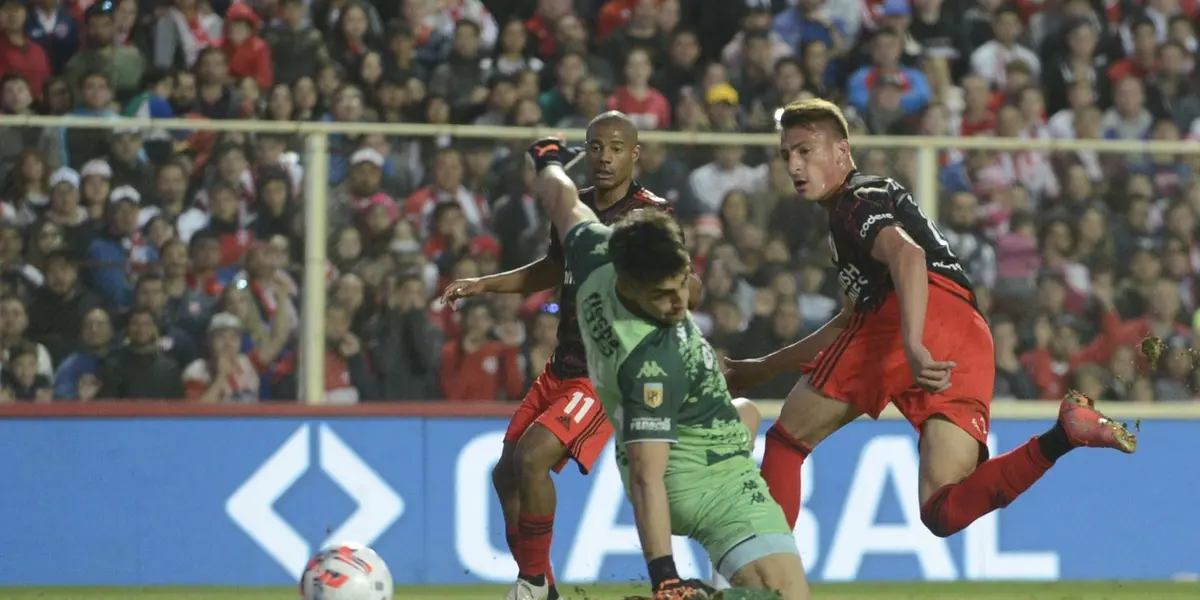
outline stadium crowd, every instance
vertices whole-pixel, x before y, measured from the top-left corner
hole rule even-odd
[[[1200,133],[1195,0],[799,0],[246,0],[0,0],[0,110],[9,115],[121,116],[580,127],[607,108],[628,113],[642,130],[771,131],[774,108],[805,97],[824,97],[844,106],[855,134],[1175,140]],[[299,264],[303,252],[304,140],[285,135],[153,130],[0,127],[0,401],[144,399],[238,402],[296,399]],[[1192,400],[1200,387],[1191,349],[1200,346],[1197,156],[945,151],[939,181],[943,233],[966,265],[996,338],[997,398],[1060,398],[1069,386],[1105,400]],[[529,297],[494,296],[449,310],[436,299],[448,281],[514,268],[543,256],[549,238],[518,143],[372,135],[331,135],[326,379],[330,403],[384,400],[518,400],[554,349],[558,307],[553,290]],[[644,142],[637,180],[675,206],[706,290],[696,318],[722,355],[759,356],[810,333],[838,311],[840,292],[831,273],[823,210],[797,201],[787,173],[771,147],[674,147]],[[871,149],[856,155],[860,169],[914,183],[911,156]],[[1149,334],[1166,342],[1162,359],[1150,366],[1136,346]],[[783,398],[795,376],[756,389],[757,398]]]

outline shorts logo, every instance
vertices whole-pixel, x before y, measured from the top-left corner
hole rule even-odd
[[[666,374],[664,370],[654,361],[645,361],[642,365],[637,377],[637,378],[642,379],[656,377],[664,377]]]
[[[643,390],[643,397],[645,405],[651,408],[656,408],[662,405],[664,398],[663,384],[659,383],[645,383]]]

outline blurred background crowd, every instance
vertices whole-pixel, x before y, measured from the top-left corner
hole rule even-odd
[[[645,131],[771,132],[774,109],[796,99],[821,96],[844,106],[856,139],[869,135],[986,136],[1017,138],[1175,140],[1200,134],[1195,0],[689,0],[0,0],[0,109],[4,114],[581,127],[605,109],[623,110]],[[302,138],[288,135],[155,130],[0,127],[0,401],[147,399],[235,402],[295,399],[305,166]],[[1200,382],[1190,349],[1200,346],[1197,222],[1200,206],[1199,155],[946,151],[940,154],[940,224],[974,281],[996,339],[997,398],[1059,398],[1069,386],[1106,400],[1192,400]],[[517,401],[553,351],[559,314],[554,290],[528,297],[494,296],[452,312],[436,299],[447,282],[518,267],[545,254],[549,229],[531,196],[521,143],[375,135],[331,135],[327,282],[326,338],[326,401],[333,403],[391,400]],[[756,357],[807,335],[838,311],[840,292],[831,274],[823,210],[797,201],[783,164],[770,147],[644,145],[637,180],[675,206],[706,288],[696,319],[724,356]],[[914,184],[913,152],[857,151],[860,169]],[[1135,346],[1149,334],[1167,343],[1161,359],[1149,366]],[[756,389],[759,398],[783,398],[795,376]]]

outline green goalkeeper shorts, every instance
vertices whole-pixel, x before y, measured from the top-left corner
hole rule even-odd
[[[799,554],[794,539],[781,508],[771,497],[766,484],[753,461],[746,456],[736,468],[726,464],[722,468],[704,472],[702,480],[694,480],[692,485],[680,485],[678,493],[671,494],[671,512],[675,533],[688,536],[703,546],[716,570],[727,579],[751,562],[773,554]]]

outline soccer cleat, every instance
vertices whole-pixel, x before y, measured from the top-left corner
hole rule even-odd
[[[518,578],[507,594],[504,600],[550,600],[550,589],[546,582],[539,586],[534,584],[526,579]]]
[[[1137,448],[1137,437],[1127,429],[1125,425],[1107,417],[1095,409],[1093,401],[1079,392],[1071,391],[1061,403],[1058,420],[1072,446],[1079,447],[1112,448],[1128,454],[1134,453]]]

